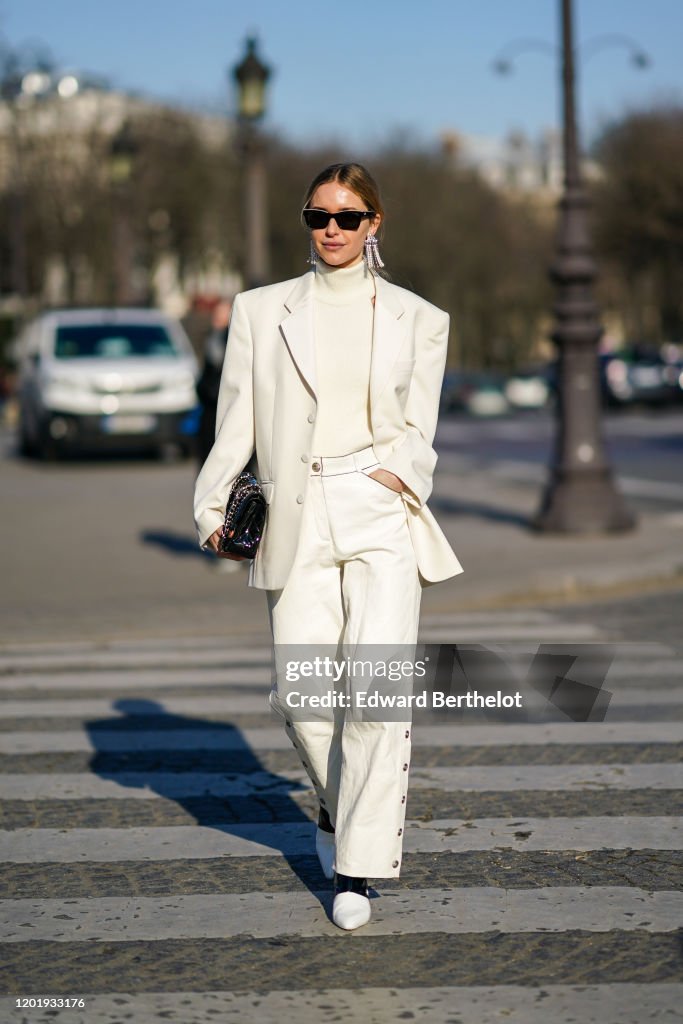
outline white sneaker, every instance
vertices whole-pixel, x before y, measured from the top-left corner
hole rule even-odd
[[[335,834],[326,831],[317,826],[315,844],[318,857],[324,874],[326,878],[331,879],[335,876],[333,867],[335,852]]]

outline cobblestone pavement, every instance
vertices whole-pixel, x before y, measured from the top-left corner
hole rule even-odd
[[[372,880],[373,920],[358,932],[341,932],[330,920],[332,884],[323,877],[314,850],[316,800],[297,757],[266,700],[272,674],[268,648],[242,649],[216,638],[0,647],[0,797],[2,804],[0,847],[1,1022],[84,1024],[205,1024],[210,1021],[380,1022],[406,1020],[460,1024],[599,1024],[683,1021],[682,889],[683,683],[676,644],[652,629],[642,642],[627,606],[622,617],[603,607],[470,613],[423,620],[423,642],[438,642],[474,631],[482,637],[512,636],[532,650],[555,633],[582,644],[613,639],[617,651],[604,685],[614,694],[604,721],[488,725],[479,718],[414,722],[403,869],[400,879]],[[83,1007],[58,1005],[66,999],[83,1000]]]

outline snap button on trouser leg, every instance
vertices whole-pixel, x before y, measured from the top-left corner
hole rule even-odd
[[[361,470],[327,475],[326,459],[312,461],[296,555],[284,589],[266,592],[274,645],[349,645],[416,644],[422,590],[403,501],[382,490],[383,484],[366,479]],[[399,877],[410,757],[410,721],[393,722],[328,720],[302,721],[288,715],[290,738],[295,736],[299,756],[317,783],[316,789],[336,827],[335,871],[354,877]]]

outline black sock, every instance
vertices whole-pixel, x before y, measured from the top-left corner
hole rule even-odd
[[[318,827],[325,832],[334,833],[335,830],[331,823],[328,812],[324,807],[320,806],[318,820]]]
[[[352,891],[368,897],[367,878],[363,877],[350,876],[337,872],[335,874],[335,889],[338,891]]]

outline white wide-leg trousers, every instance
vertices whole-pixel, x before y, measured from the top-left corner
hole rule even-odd
[[[294,563],[284,588],[266,591],[274,645],[401,645],[416,645],[422,588],[407,521],[407,510],[402,496],[368,475],[379,463],[372,447],[345,456],[313,458],[302,514],[301,532]],[[400,712],[403,721],[350,721],[343,710],[335,709],[333,720],[296,721],[278,695],[276,681],[270,697],[271,706],[283,717],[286,730],[335,829],[335,871],[357,877],[399,877],[401,862],[412,733],[410,710]]]

